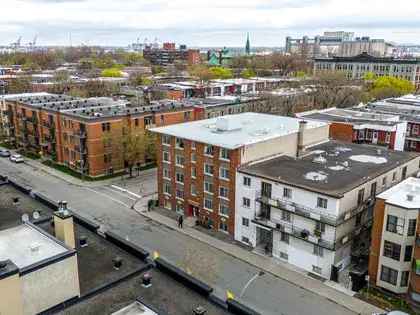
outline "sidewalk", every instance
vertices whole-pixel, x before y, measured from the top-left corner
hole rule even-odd
[[[376,307],[356,298],[352,297],[308,276],[289,269],[273,262],[269,257],[261,256],[243,249],[238,246],[224,242],[201,232],[193,228],[186,226],[182,229],[177,228],[174,220],[153,211],[143,211],[136,207],[136,211],[140,214],[146,217],[169,227],[220,250],[234,257],[250,264],[304,289],[311,291],[358,314],[369,315],[373,313],[383,313],[383,310]]]

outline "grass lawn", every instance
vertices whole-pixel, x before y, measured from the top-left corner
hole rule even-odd
[[[416,315],[416,313],[411,308],[406,301],[395,296],[389,295],[375,288],[370,288],[369,291],[365,287],[355,296],[365,301],[388,311],[399,310],[405,312],[409,314]]]

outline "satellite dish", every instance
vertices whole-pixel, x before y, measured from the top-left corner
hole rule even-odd
[[[25,223],[29,222],[29,215],[25,213],[26,214],[23,214],[21,218],[23,223]]]
[[[40,217],[40,213],[38,211],[34,211],[32,214],[32,216],[34,220],[38,220]]]

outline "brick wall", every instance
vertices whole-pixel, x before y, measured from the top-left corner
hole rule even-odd
[[[376,283],[378,273],[380,252],[381,250],[381,243],[383,231],[384,218],[385,206],[385,200],[377,198],[374,209],[374,220],[372,228],[371,237],[371,242],[369,258],[369,262],[368,271],[370,278],[370,282],[375,285]]]

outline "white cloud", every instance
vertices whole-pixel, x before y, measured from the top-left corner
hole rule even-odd
[[[173,38],[188,44],[241,45],[243,41],[243,34],[247,31],[251,32],[254,45],[283,45],[285,35],[301,36],[305,34],[313,35],[326,29],[337,28],[354,31],[361,35],[381,36],[390,40],[414,42],[420,33],[420,0],[400,0],[397,4],[384,5],[384,0],[355,0],[351,1],[335,0],[208,0],[204,1],[182,0],[50,0],[8,0],[2,3],[2,12],[8,12],[0,21],[0,38],[6,42],[11,41],[20,35],[31,37],[38,32],[41,42],[50,44],[57,43],[66,44],[70,31],[77,42],[124,44],[134,40],[138,36],[151,38],[155,36],[167,40]]]

